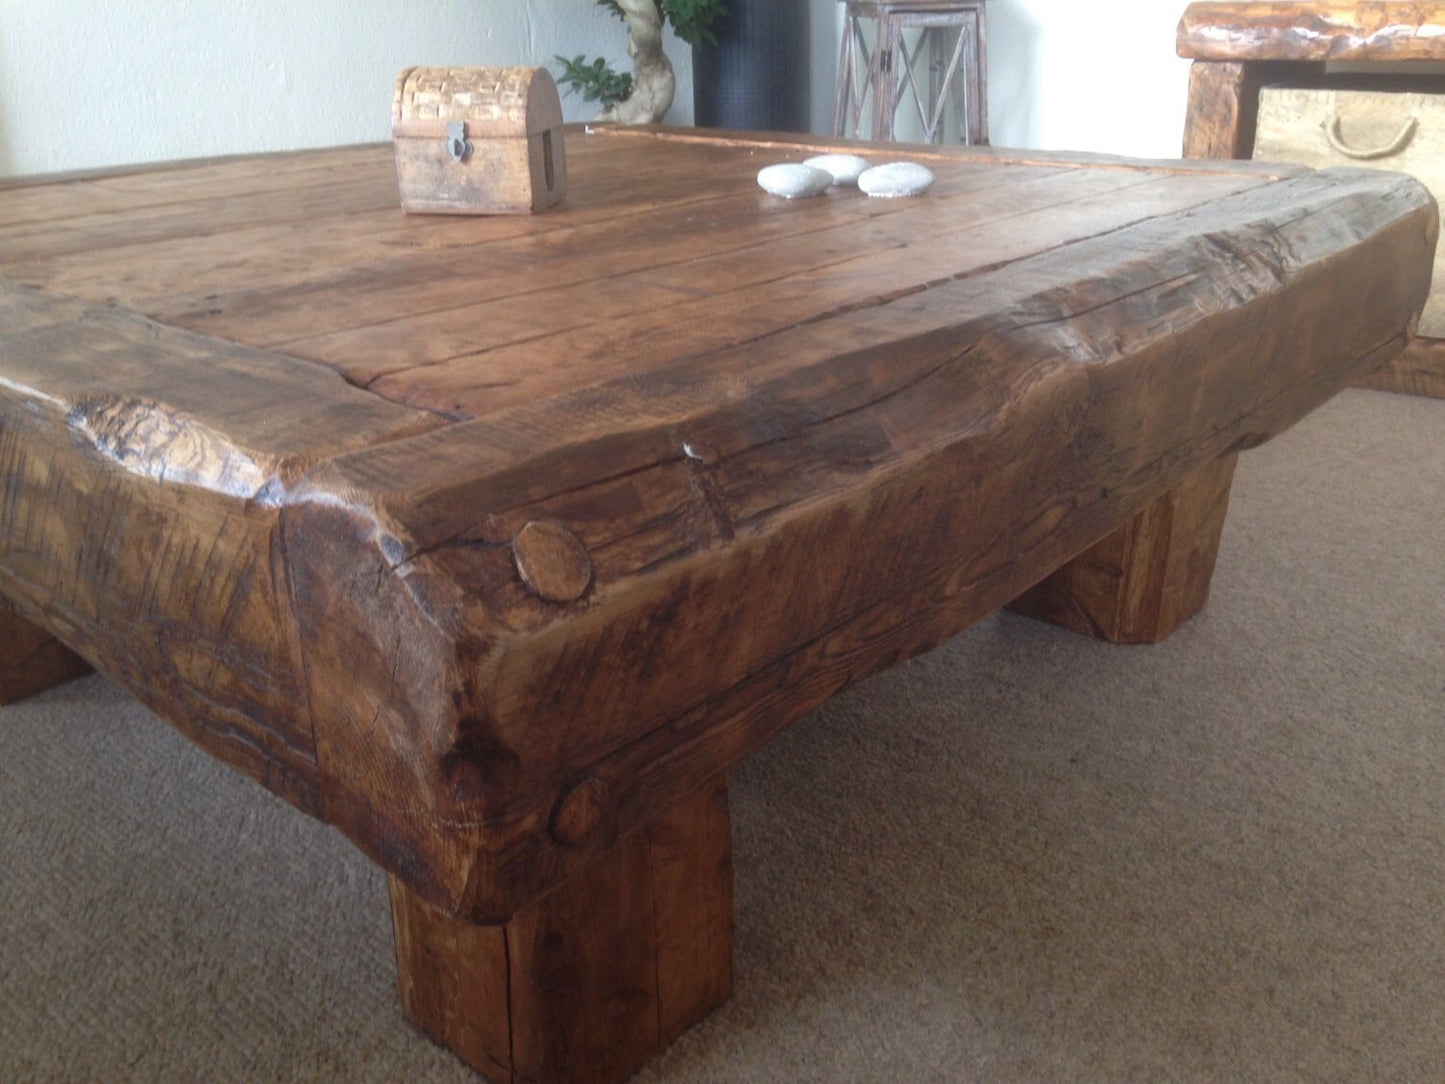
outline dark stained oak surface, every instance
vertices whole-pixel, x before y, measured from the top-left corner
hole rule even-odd
[[[849,189],[794,203],[763,194],[753,180],[760,166],[826,149],[800,141],[576,128],[567,134],[569,194],[538,216],[426,217],[400,213],[389,146],[197,162],[0,187],[0,590],[25,617],[131,688],[211,752],[340,827],[424,906],[476,921],[502,922],[708,782],[813,704],[857,678],[934,644],[1020,594],[1210,464],[1276,434],[1398,348],[1424,297],[1437,225],[1430,197],[1410,178],[1368,171],[1275,171],[1248,163],[1165,164],[917,150],[939,179],[921,200],[870,200]]]

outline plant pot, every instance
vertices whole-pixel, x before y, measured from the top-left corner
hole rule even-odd
[[[809,128],[809,14],[807,0],[728,0],[728,14],[715,27],[718,45],[693,46],[694,120],[698,126],[754,130],[807,132]]]

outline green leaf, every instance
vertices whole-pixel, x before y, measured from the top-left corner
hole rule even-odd
[[[665,17],[679,39],[690,45],[717,45],[715,28],[719,20],[727,16],[727,8],[724,0],[659,0]]]
[[[559,55],[554,57],[562,69],[556,81],[570,93],[581,93],[584,101],[599,101],[603,108],[609,108],[628,98],[632,88],[632,76],[628,73],[620,73],[611,68],[603,57],[598,57],[589,63],[584,54],[568,59]]]

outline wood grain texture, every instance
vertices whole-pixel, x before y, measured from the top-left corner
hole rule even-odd
[[[1178,28],[1179,55],[1196,58],[1191,70],[1183,153],[1188,157],[1241,158],[1255,154],[1261,88],[1275,83],[1283,87],[1440,93],[1440,79],[1401,64],[1398,75],[1393,65],[1403,61],[1438,61],[1445,58],[1445,5],[1429,3],[1371,3],[1301,2],[1289,3],[1196,3],[1189,6]],[[1412,337],[1408,349],[1359,381],[1362,386],[1411,394],[1438,395],[1445,384],[1445,354],[1430,340]],[[1327,70],[1326,61],[1368,61],[1373,74],[1348,74]],[[1277,140],[1260,157],[1280,157]],[[1307,156],[1298,160],[1320,165]]]
[[[834,143],[574,129],[569,198],[547,215],[424,223],[378,205],[374,179],[390,174],[388,147],[284,160],[272,179],[269,160],[66,182],[70,216],[45,184],[10,191],[3,212],[28,248],[0,258],[0,460],[0,589],[217,754],[326,818],[433,908],[477,922],[501,923],[564,883],[836,689],[944,639],[1018,595],[1209,463],[1278,432],[1397,350],[1421,302],[1436,230],[1433,204],[1412,180],[1367,171],[1298,172],[1244,163],[1021,162],[982,150],[928,152],[938,185],[921,201],[869,201],[854,191],[790,205],[755,187],[759,156],[804,156]],[[228,220],[219,198],[233,169],[238,190],[268,193]]]
[[[1398,147],[1391,153],[1367,160],[1369,166],[1405,171],[1421,180],[1438,200],[1445,197],[1445,99],[1434,93],[1400,91],[1376,92],[1310,88],[1268,87],[1259,90],[1260,115],[1256,130],[1254,155],[1263,159],[1284,159],[1315,167],[1350,163],[1363,148]],[[1409,394],[1441,396],[1445,381],[1445,252],[1437,248],[1431,297],[1423,311],[1410,346],[1395,360],[1358,382],[1363,386]]]
[[[280,491],[323,455],[417,432],[437,420],[369,397],[317,367],[153,324],[143,319],[0,282],[0,589],[37,620],[129,688],[204,748],[311,812],[321,813],[321,796],[304,675],[278,533]]]
[[[1254,66],[1238,62],[1196,61],[1190,67],[1188,98],[1182,153],[1185,158],[1243,159],[1251,157],[1258,104],[1258,91],[1261,83]]]
[[[1227,455],[1192,474],[1129,521],[1009,604],[1012,611],[1120,644],[1158,643],[1206,605],[1222,532],[1237,455]]]
[[[457,673],[408,691],[405,710],[449,718],[447,776],[428,781],[422,754],[399,757],[395,771],[345,774],[368,789],[328,804],[335,811],[399,805],[400,794],[447,792],[443,780],[458,778],[450,820],[478,826],[457,905],[472,915],[504,914],[609,837],[564,852],[541,832],[562,779],[589,772],[607,781],[620,826],[643,822],[686,789],[691,772],[736,760],[800,712],[863,673],[933,644],[1014,596],[1208,461],[1280,429],[1303,405],[1396,348],[1422,289],[1417,265],[1434,238],[1428,211],[1330,267],[1339,237],[1327,207],[1394,216],[1388,191],[1360,172],[1354,197],[1323,175],[1288,181],[1290,212],[1276,214],[1258,190],[952,282],[660,371],[645,383],[624,379],[333,461],[311,479],[324,490],[371,486],[409,578],[408,598],[429,597],[450,617]],[[594,586],[574,609],[547,607],[518,589],[505,547],[519,526],[541,515],[568,525],[592,556]],[[298,594],[326,598],[347,629],[376,628],[404,602],[329,585],[332,556],[314,573],[299,546]],[[1373,267],[1364,289],[1410,297],[1386,327],[1365,330],[1328,300],[1343,266]],[[334,699],[338,764],[359,747],[382,699],[359,688]],[[439,876],[460,855],[423,857],[421,830],[385,842]],[[339,690],[357,654],[350,646],[337,659],[315,658],[312,678]],[[328,509],[323,537],[369,537],[368,521]],[[448,689],[466,680],[466,699],[458,708]],[[422,673],[432,649],[400,669]],[[556,779],[528,799],[529,779]],[[555,724],[537,726],[537,704]]]
[[[1351,0],[1278,0],[1274,2],[1200,2],[1189,4],[1179,24],[1176,43],[1179,56],[1195,59],[1234,61],[1266,58],[1301,61],[1390,61],[1438,59],[1440,51],[1438,38],[1445,25],[1445,4],[1390,0],[1362,3]]]
[[[1424,93],[1376,92],[1269,86],[1260,89],[1254,155],[1262,160],[1286,160],[1318,168],[1344,165],[1399,170],[1418,178],[1438,200],[1445,199],[1445,96]],[[1415,334],[1426,339],[1445,339],[1445,251],[1437,249],[1431,297],[1420,317]]]
[[[91,668],[88,663],[43,629],[24,618],[4,598],[0,596],[0,705],[7,704],[32,696],[89,672]]]
[[[591,580],[592,569],[590,559],[581,542],[562,525],[545,521],[528,521],[511,541],[512,554],[521,580],[534,594],[546,601],[560,603],[576,601],[584,594]]]
[[[1379,390],[1445,399],[1445,341],[1434,339],[1422,339],[1417,337],[1411,339],[1404,350],[1386,360],[1380,367],[1356,381],[1357,385]]]
[[[480,926],[448,916],[418,898],[395,876],[389,878],[402,1004],[410,1020],[493,1080],[605,1084],[624,1080],[730,994],[732,981],[732,871],[726,780],[715,780],[640,830],[620,840],[593,864],[502,926]]]
[[[1411,178],[1366,170],[1306,171],[1236,162],[1176,166],[930,150],[937,185],[923,200],[877,201],[846,191],[792,205],[755,187],[760,157],[803,157],[837,143],[606,129],[569,134],[569,197],[548,215],[423,221],[400,213],[388,147],[225,162],[10,187],[0,211],[0,593],[225,761],[336,826],[389,873],[404,1006],[421,1026],[499,1080],[621,1079],[723,997],[731,984],[731,856],[723,773],[799,715],[848,683],[940,642],[1038,582],[1125,523],[1128,553],[1117,562],[1120,627],[1161,629],[1202,602],[1231,461],[1397,354],[1423,304],[1438,227],[1433,201]]]

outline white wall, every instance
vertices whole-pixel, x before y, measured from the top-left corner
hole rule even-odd
[[[604,53],[625,69],[626,27],[589,0],[0,0],[0,175],[221,153],[327,145],[388,138],[392,84],[400,69],[417,63],[553,64],[554,54]],[[691,122],[691,80],[686,48],[673,42],[669,51],[678,64],[678,105],[669,120]],[[596,111],[575,97],[563,98],[568,119],[583,119]]]
[[[994,145],[1082,150],[1161,158],[1180,156],[1189,64],[1175,55],[1175,31],[1186,0],[991,0],[987,7],[990,125]]]
[[[554,54],[603,53],[625,68],[624,26],[586,0],[0,0],[0,175],[263,149],[315,146],[387,138],[391,86],[397,71],[413,63],[551,64]],[[1114,0],[1105,6],[1073,0],[991,0],[988,9],[991,125],[994,144],[1176,156],[1184,109],[1185,64],[1173,57],[1173,32],[1183,0]],[[814,128],[829,131],[839,5],[833,0],[812,0]],[[668,48],[678,75],[678,99],[668,119],[677,124],[692,120],[689,50],[673,41]],[[593,110],[573,97],[563,99],[569,119],[585,119]]]

